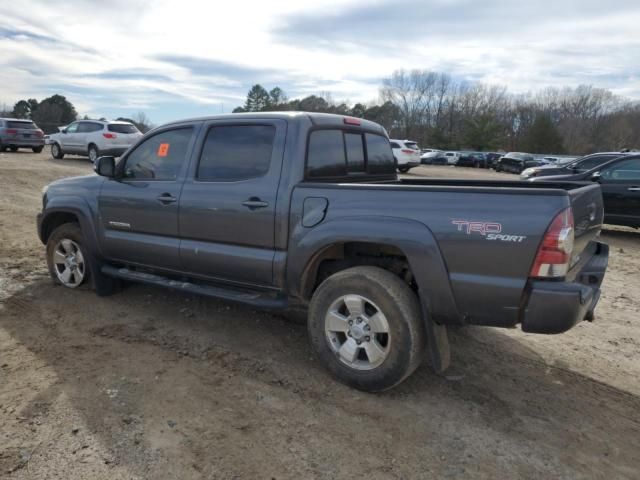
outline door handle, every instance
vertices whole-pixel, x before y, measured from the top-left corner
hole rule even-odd
[[[251,210],[268,207],[268,202],[262,201],[260,198],[256,197],[252,197],[247,200],[243,202],[242,201],[242,205],[250,209]]]
[[[630,187],[629,186],[628,191],[636,192],[639,192],[640,191],[640,187]]]
[[[157,197],[157,200],[161,203],[166,205],[167,204],[173,203],[177,201],[177,198],[173,196],[169,193],[163,193]]]

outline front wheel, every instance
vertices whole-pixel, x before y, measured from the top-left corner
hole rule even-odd
[[[10,146],[9,149],[11,152],[16,152],[18,151],[18,147],[16,146]]]
[[[68,288],[77,288],[88,280],[90,275],[89,259],[88,254],[84,246],[84,240],[79,226],[74,223],[67,223],[56,228],[50,236],[47,242],[47,262],[50,274],[54,282],[58,283]]]
[[[332,275],[321,284],[313,295],[309,309],[308,326],[311,342],[326,368],[341,381],[357,389],[372,392],[386,390],[400,383],[418,367],[424,355],[426,338],[418,298],[405,282],[392,273],[377,267],[364,266],[351,268]]]

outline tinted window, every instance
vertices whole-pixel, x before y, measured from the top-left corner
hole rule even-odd
[[[419,150],[419,148],[416,142],[405,142],[405,146],[410,149],[415,150]]]
[[[361,134],[357,134],[345,133],[345,141],[347,160],[347,168],[348,172],[365,172],[365,162],[363,142],[363,138]]]
[[[310,177],[335,177],[344,176],[347,174],[343,134],[341,130],[318,130],[311,133],[309,139],[307,165],[307,175]]]
[[[616,157],[612,156],[594,156],[596,157],[591,157],[580,162],[575,165],[575,168],[581,171],[586,171],[596,167]]]
[[[127,157],[124,172],[125,178],[134,179],[157,180],[174,180],[177,176],[180,168],[185,159],[193,128],[188,127],[179,129],[166,131],[155,135],[145,140]]]
[[[76,132],[78,128],[78,123],[73,123],[66,127],[66,132],[69,133],[76,133]]]
[[[98,131],[102,130],[103,128],[102,124],[100,124],[92,122],[80,122],[78,128],[77,132],[80,133],[86,133]]]
[[[629,159],[620,162],[613,166],[602,171],[601,174],[601,178],[614,181],[636,181],[640,180],[640,159]]]
[[[197,179],[205,181],[236,181],[259,177],[265,175],[269,170],[275,134],[275,127],[264,125],[215,126],[208,131],[198,168]]]
[[[32,122],[8,121],[7,124],[7,128],[22,129],[27,129],[32,130],[37,129],[37,126]]]
[[[116,133],[127,134],[136,133],[140,131],[133,125],[129,124],[109,124],[107,127],[108,131]]]
[[[391,148],[400,148],[400,145],[398,143],[394,142],[390,142]]]
[[[379,135],[366,133],[365,135],[367,151],[368,173],[375,174],[395,174],[395,162],[389,141],[384,137]]]

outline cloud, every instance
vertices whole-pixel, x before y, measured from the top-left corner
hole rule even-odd
[[[130,116],[143,109],[157,123],[187,116],[229,111],[242,103],[247,91],[256,82],[268,88],[281,86],[291,98],[329,91],[336,100],[375,101],[381,81],[396,69],[420,68],[446,72],[458,78],[504,85],[513,91],[524,92],[547,86],[591,84],[640,99],[640,38],[636,33],[640,18],[640,4],[635,0],[611,0],[605,4],[594,0],[541,0],[533,2],[446,0],[316,0],[311,4],[294,0],[271,2],[202,2],[198,0],[155,0],[152,5],[142,0],[48,2],[44,0],[23,0],[6,3],[0,22],[0,102],[13,103],[21,98],[42,98],[57,92],[67,95],[81,113],[95,113],[101,116]]]

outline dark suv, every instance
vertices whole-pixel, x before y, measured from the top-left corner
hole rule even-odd
[[[494,165],[494,169],[499,172],[501,171],[519,174],[526,169],[539,166],[544,165],[544,161],[536,160],[533,155],[526,153],[514,152],[510,152],[498,160]]]
[[[544,165],[528,168],[521,172],[521,179],[526,180],[532,178],[544,176],[569,175],[585,172],[628,153],[618,152],[601,152],[587,155],[566,163],[557,163],[550,165]]]
[[[25,119],[20,119],[0,118],[0,152],[4,152],[8,149],[15,153],[20,148],[29,148],[36,153],[40,153],[43,149],[45,144],[43,131],[37,127],[33,121]]]

